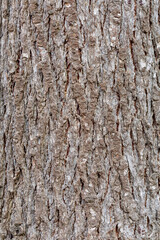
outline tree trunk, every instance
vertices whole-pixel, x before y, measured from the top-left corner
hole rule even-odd
[[[17,240],[117,240],[149,240],[160,240],[160,210],[158,193],[160,182],[159,162],[160,144],[160,73],[159,69],[160,53],[160,5],[159,0],[13,0],[0,0],[0,79],[0,141],[1,145],[0,152],[0,240],[6,240],[10,239]]]

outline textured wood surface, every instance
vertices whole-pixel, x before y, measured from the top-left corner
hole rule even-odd
[[[159,197],[160,175],[160,61],[160,4],[158,0],[22,0],[0,0],[0,240],[97,240],[160,240],[160,206]]]

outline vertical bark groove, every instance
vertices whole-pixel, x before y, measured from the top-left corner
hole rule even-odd
[[[149,239],[158,240],[160,236],[159,183],[160,123],[160,6],[159,0],[97,0],[58,0],[26,0],[0,1],[0,130],[0,239],[31,240],[45,239],[50,240],[72,240],[91,239],[108,240]]]

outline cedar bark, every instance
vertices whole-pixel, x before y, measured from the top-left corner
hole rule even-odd
[[[83,240],[117,240],[160,240],[160,219],[159,191],[160,181],[160,63],[160,2],[155,0],[13,0],[0,0],[0,145],[0,240]]]

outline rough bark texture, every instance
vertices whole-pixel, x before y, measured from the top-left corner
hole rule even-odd
[[[158,190],[160,183],[159,159],[160,147],[160,6],[159,0],[26,0],[0,0],[0,126],[0,240],[12,240],[80,240],[85,239],[114,240],[136,240],[145,239],[160,240],[160,211]]]

